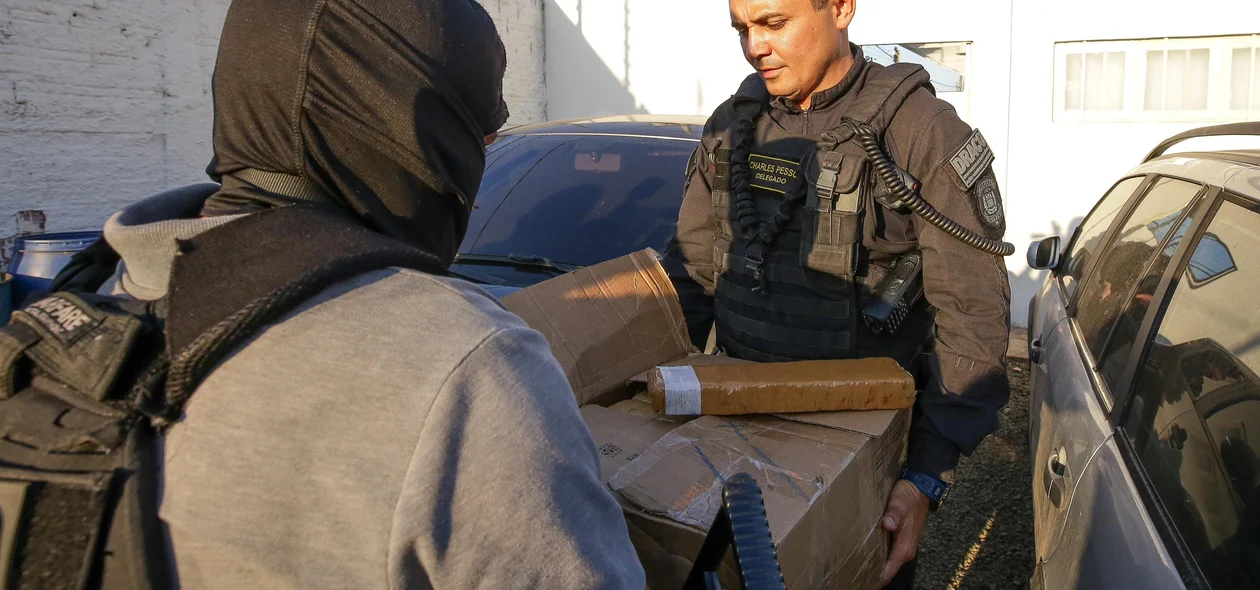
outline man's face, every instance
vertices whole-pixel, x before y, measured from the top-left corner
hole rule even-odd
[[[745,57],[761,76],[772,95],[785,97],[803,107],[813,92],[826,89],[820,86],[825,82],[838,83],[835,75],[838,58],[843,54],[841,45],[845,40],[841,33],[852,19],[854,0],[827,0],[821,9],[815,9],[814,0],[728,0],[732,26],[738,32]]]

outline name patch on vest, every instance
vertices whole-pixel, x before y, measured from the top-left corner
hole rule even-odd
[[[948,162],[967,190],[971,189],[984,172],[992,163],[995,157],[989,146],[977,128],[968,139],[954,154],[949,157]]]
[[[71,344],[81,336],[89,332],[103,321],[98,314],[80,302],[55,295],[47,297],[29,305],[21,310],[36,321],[65,345]]]
[[[798,176],[800,169],[799,163],[785,158],[762,154],[750,153],[749,160],[750,186],[781,194],[785,194],[790,180],[794,179]]]

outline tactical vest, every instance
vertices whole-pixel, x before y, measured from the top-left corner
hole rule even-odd
[[[734,124],[710,155],[715,164],[715,178],[711,193],[717,228],[714,244],[715,276],[715,321],[719,346],[733,356],[763,362],[796,360],[851,358],[876,354],[905,360],[903,351],[871,350],[858,341],[859,299],[857,285],[864,217],[873,206],[875,192],[884,188],[870,169],[865,153],[844,129],[830,130],[806,149],[799,168],[806,191],[803,205],[794,211],[769,249],[740,233],[740,215],[756,215],[760,223],[769,223],[779,207],[779,199],[755,197],[755,210],[741,210],[731,187],[732,156],[739,141],[740,125]],[[848,117],[872,127],[881,139],[894,114],[911,94],[920,88],[931,88],[929,75],[920,65],[898,64],[887,67],[868,62],[865,67],[874,69],[846,113]],[[771,124],[764,116],[770,97],[761,80],[752,74],[734,97],[734,108],[741,117],[750,117],[760,125]]]
[[[82,254],[54,282],[54,292],[35,296],[0,331],[0,585],[16,589],[59,588],[149,589],[175,586],[166,535],[158,515],[159,435],[178,419],[203,378],[237,346],[326,287],[371,270],[399,266],[440,274],[443,265],[433,256],[313,207],[293,206],[244,216],[180,243],[166,298],[147,302],[93,294],[108,275],[101,263],[116,261],[103,242]]]

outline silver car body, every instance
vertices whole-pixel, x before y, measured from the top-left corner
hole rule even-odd
[[[1029,346],[1031,369],[1030,443],[1032,455],[1036,566],[1032,588],[1141,588],[1145,590],[1186,587],[1183,577],[1142,500],[1134,474],[1123,458],[1114,424],[1117,405],[1124,401],[1112,399],[1091,361],[1075,318],[1069,317],[1069,304],[1059,271],[1050,272],[1030,305]],[[1123,176],[1162,175],[1224,189],[1260,202],[1260,153],[1246,152],[1253,160],[1192,153],[1154,158]]]

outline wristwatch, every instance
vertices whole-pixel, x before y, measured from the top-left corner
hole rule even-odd
[[[948,494],[952,487],[951,483],[943,481],[929,475],[916,471],[907,468],[903,473],[902,478],[908,481],[914,485],[929,499],[929,506],[932,511],[937,510]]]

